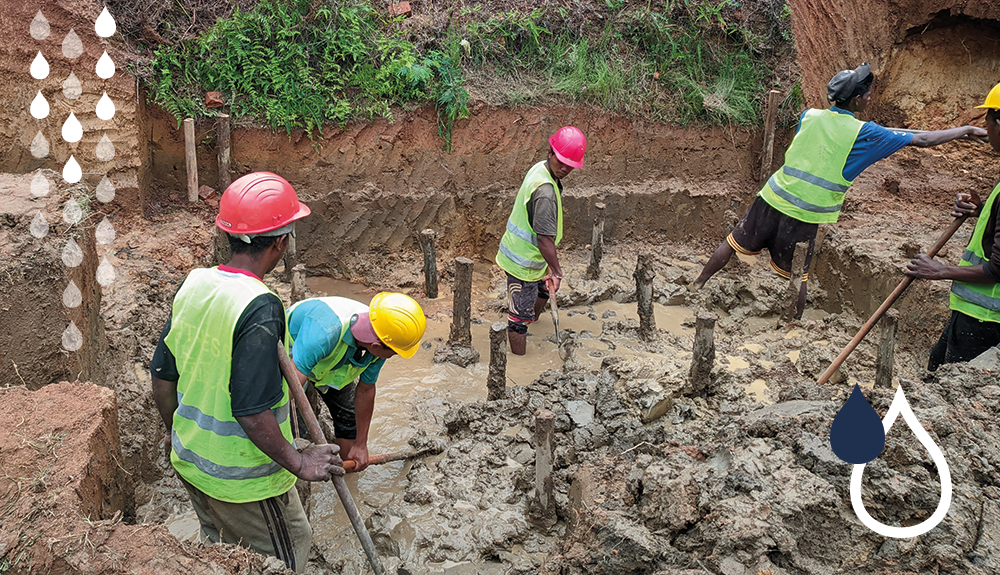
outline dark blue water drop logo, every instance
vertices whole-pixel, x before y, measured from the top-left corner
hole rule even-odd
[[[856,384],[849,398],[833,420],[830,432],[830,445],[835,454],[845,462],[853,464],[865,464],[877,458],[882,452],[885,442],[885,432],[882,420]]]

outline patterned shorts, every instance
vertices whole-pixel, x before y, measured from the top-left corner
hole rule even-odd
[[[510,324],[519,324],[524,326],[536,320],[534,309],[537,298],[548,299],[549,295],[544,281],[526,282],[507,274],[507,304]]]

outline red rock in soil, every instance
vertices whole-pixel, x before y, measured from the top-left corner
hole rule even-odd
[[[391,5],[388,10],[390,16],[411,16],[411,7],[409,2],[405,1],[395,4]]]

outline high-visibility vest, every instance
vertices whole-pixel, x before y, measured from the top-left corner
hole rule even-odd
[[[310,374],[306,374],[318,390],[326,392],[325,388],[342,389],[360,376],[370,365],[356,366],[349,361],[338,368],[333,369],[344,357],[349,347],[344,341],[344,336],[350,328],[352,318],[356,315],[369,312],[369,306],[348,298],[336,297],[322,297],[298,302],[288,309],[288,325],[292,324],[292,317],[302,303],[318,300],[329,307],[339,318],[341,326],[340,337],[330,353],[317,363]],[[294,348],[294,339],[290,335],[289,340]]]
[[[560,243],[563,231],[563,218],[560,188],[546,167],[547,161],[542,161],[532,167],[526,175],[514,202],[513,208],[507,223],[506,230],[501,239],[496,261],[501,268],[511,275],[523,281],[538,281],[546,275],[547,264],[537,246],[537,236],[529,224],[527,206],[533,192],[544,184],[549,184],[554,188],[557,204],[557,234],[555,238],[556,246]]]
[[[950,308],[982,321],[1000,322],[1000,283],[969,283],[955,280],[952,284],[950,296]],[[958,264],[961,267],[986,264],[988,261],[982,246],[983,236],[1000,189],[1000,183],[998,183],[983,206],[971,239]]]
[[[820,224],[837,222],[845,195],[852,183],[843,177],[843,171],[850,153],[864,123],[850,115],[838,113],[827,109],[810,109],[804,114],[800,128],[786,153],[784,165],[771,176],[759,194],[768,204],[780,212],[799,221]]]
[[[181,477],[208,495],[221,501],[242,503],[261,500],[283,494],[295,485],[296,477],[265,454],[251,441],[233,415],[230,388],[234,332],[239,318],[253,299],[270,291],[261,281],[244,275],[203,268],[192,270],[174,298],[170,330],[164,341],[175,358],[179,377],[177,384],[178,407],[173,416],[171,462]],[[271,409],[286,440],[292,442],[289,412],[289,389],[283,380],[281,398]]]

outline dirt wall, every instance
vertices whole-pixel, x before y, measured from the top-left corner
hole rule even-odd
[[[952,93],[957,105],[959,93],[974,93],[981,98],[996,81],[997,51],[988,34],[968,34],[968,19],[990,20],[972,25],[990,28],[1000,19],[1000,5],[990,0],[901,0],[890,2],[857,2],[850,0],[788,0],[792,10],[792,24],[807,104],[814,107],[827,107],[826,85],[836,71],[854,67],[864,61],[871,63],[873,71],[884,78],[876,88],[876,108],[882,101],[890,101],[889,87],[902,70],[894,61],[902,48],[905,61],[908,42],[921,43],[928,41],[921,36],[938,26],[947,39],[925,54],[924,69],[918,70],[920,62],[911,60],[908,73],[922,75],[930,90]],[[975,48],[990,42],[990,50],[982,51]],[[979,70],[978,74],[965,74],[968,69]],[[881,90],[886,90],[886,97],[881,97]]]

